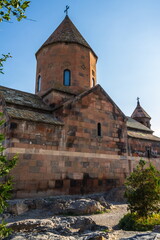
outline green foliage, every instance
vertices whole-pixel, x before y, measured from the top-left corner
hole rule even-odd
[[[125,182],[126,188],[125,196],[127,199],[128,203],[128,207],[130,211],[130,212],[135,214],[139,217],[144,217],[146,218],[159,211],[160,197],[160,173],[151,163],[147,168],[145,161],[141,160],[136,168],[127,179],[126,184]]]
[[[11,57],[10,53],[6,54],[2,54],[2,57],[0,59],[0,74],[4,74],[3,69],[3,65],[5,61],[9,58],[11,58]]]
[[[11,16],[15,16],[16,17],[18,21],[23,20],[21,19],[26,18],[25,13],[26,8],[29,7],[30,1],[18,0],[0,0],[0,22],[4,21],[9,21],[11,18]]]
[[[9,236],[11,234],[12,230],[12,229],[6,227],[6,224],[3,220],[2,223],[0,225],[0,239],[2,239]]]
[[[8,204],[7,205],[7,200],[10,198],[11,194],[12,193],[10,193],[13,187],[12,178],[9,176],[8,175],[12,169],[16,164],[17,160],[17,156],[13,157],[13,159],[9,160],[7,158],[4,154],[4,151],[5,149],[2,144],[4,138],[3,134],[0,134],[0,213],[2,214]],[[11,230],[7,228],[3,220],[0,225],[0,239],[4,239],[3,238],[8,236],[11,231]],[[3,119],[1,122],[0,120],[0,125],[4,124],[3,123]],[[0,115],[2,115],[1,113]]]
[[[135,214],[128,213],[121,219],[119,223],[119,227],[124,230],[135,231],[148,231],[153,230],[154,226],[156,225],[160,225],[160,214],[153,214],[153,215],[148,217],[148,218],[139,217]]]
[[[7,180],[6,177],[10,172],[11,170],[15,165],[17,161],[17,156],[13,157],[13,159],[9,160],[6,159],[6,156],[1,155],[0,158],[0,173],[1,179],[0,186],[0,213],[2,213],[7,206],[7,201],[11,196],[10,191],[11,193],[12,187],[13,189],[12,179],[11,177],[7,177]],[[0,147],[0,152],[2,151],[3,147]]]

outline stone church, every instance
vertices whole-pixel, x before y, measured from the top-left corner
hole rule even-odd
[[[127,117],[99,84],[97,84],[96,71],[97,55],[79,32],[67,15],[62,22],[36,53],[37,64],[37,68],[35,88],[35,94],[33,94],[0,86],[0,100],[1,110],[4,114],[5,122],[1,128],[1,132],[5,133],[6,138],[4,143],[6,148],[5,153],[9,159],[17,153],[19,157],[17,165],[13,170],[14,179],[15,183],[14,188],[14,193],[17,198],[65,194],[82,194],[96,192],[103,192],[115,187],[123,185],[125,179],[136,166],[141,157],[148,162],[150,161],[160,169],[160,138],[154,136],[150,126],[151,118],[141,106],[139,100],[137,100],[137,105],[131,117]]]

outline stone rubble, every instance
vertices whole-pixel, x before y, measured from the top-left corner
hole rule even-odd
[[[121,204],[117,205],[113,205],[107,202],[105,195],[94,194],[90,196],[64,196],[36,199],[29,199],[13,200],[9,201],[9,206],[6,212],[2,215],[0,217],[4,219],[8,222],[8,227],[12,227],[13,231],[12,235],[4,240],[77,240],[128,240],[160,240],[160,226],[155,226],[154,232],[128,232],[121,230],[113,230],[119,219],[127,212],[127,205]],[[95,215],[95,213],[110,210],[104,214]]]
[[[105,198],[103,196],[99,197],[95,196],[95,200],[93,196],[91,197],[77,199],[77,198],[70,199],[67,197],[59,197],[37,199],[13,200],[9,201],[9,205],[8,212],[12,214],[19,215],[20,215],[26,212],[31,209],[45,209],[49,210],[54,214],[65,214],[82,215],[91,214],[100,212],[105,211],[112,208],[112,205],[106,202]]]
[[[107,227],[96,225],[96,224],[91,218],[83,217],[65,217],[55,216],[48,220],[35,220],[35,219],[16,222],[14,223],[8,224],[8,226],[12,228],[14,232],[10,237],[5,239],[11,240],[28,239],[42,239],[46,240],[50,239],[57,240],[55,239],[70,240],[74,240],[78,239],[83,240],[103,240],[108,239]]]
[[[138,234],[132,237],[128,238],[122,238],[119,240],[160,240],[160,234],[156,233],[145,233],[143,234]]]

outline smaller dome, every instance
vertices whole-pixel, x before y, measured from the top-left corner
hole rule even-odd
[[[138,118],[146,118],[151,119],[151,118],[145,111],[141,106],[139,100],[137,102],[137,106],[131,116],[133,119]]]

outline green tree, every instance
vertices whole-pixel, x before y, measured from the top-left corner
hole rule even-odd
[[[26,8],[29,6],[30,2],[31,1],[17,0],[0,0],[0,22],[4,21],[4,20],[8,21],[10,20],[12,16],[14,16],[16,17],[18,21],[23,20],[21,19],[26,18],[25,13]]]
[[[4,153],[5,149],[3,146],[4,136],[3,134],[0,134],[0,214],[2,214],[7,206],[7,201],[11,196],[11,191],[13,187],[12,178],[9,174],[12,169],[16,164],[17,160],[17,156],[15,156],[10,160],[9,161]],[[0,239],[2,239],[10,234],[11,231],[12,230],[7,228],[5,223],[3,220],[0,224]],[[4,124],[4,120],[0,121],[0,126]],[[1,114],[0,114],[1,116],[3,115]]]
[[[2,54],[2,57],[0,59],[0,74],[4,74],[3,69],[3,65],[6,60],[11,57],[10,53],[6,54]]]
[[[127,198],[128,202],[128,207],[132,215],[132,213],[133,213],[137,215],[138,217],[142,217],[146,218],[154,213],[158,212],[159,210],[160,198],[160,173],[151,163],[147,168],[145,161],[141,160],[136,168],[127,179],[126,184],[125,182],[126,187],[125,196]]]
[[[13,157],[13,159],[9,160],[7,158],[4,154],[5,147],[4,149],[3,145],[4,135],[0,133],[0,214],[2,214],[7,206],[7,201],[10,197],[12,195],[10,194],[13,187],[12,179],[10,175],[9,175],[12,168],[16,165],[17,157]],[[30,3],[30,1],[18,0],[0,0],[0,22],[5,21],[9,21],[13,15],[19,21],[27,17],[25,15],[25,10],[26,10]],[[6,224],[3,220],[0,224],[0,239],[2,239],[10,234],[11,231],[12,230],[6,227]],[[11,57],[10,53],[6,54],[2,54],[0,58],[0,74],[3,74],[3,65],[6,60]],[[0,126],[5,122],[1,121],[0,121]],[[2,116],[1,112],[0,116]]]

